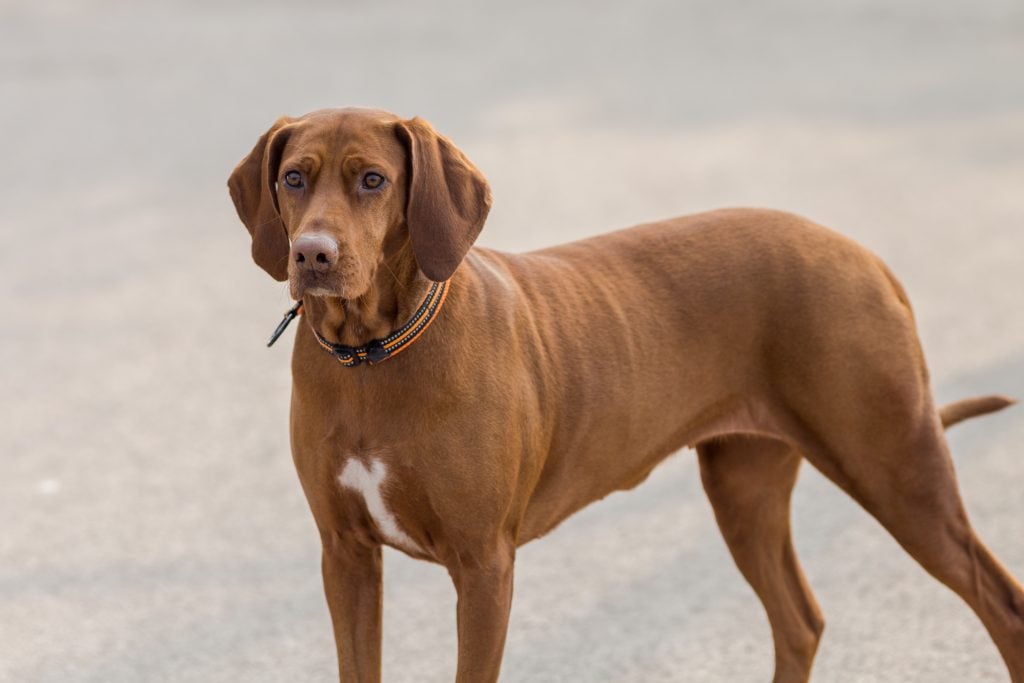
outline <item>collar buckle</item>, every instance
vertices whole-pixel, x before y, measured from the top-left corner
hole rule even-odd
[[[384,346],[383,340],[375,339],[367,344],[365,348],[365,359],[368,363],[373,364],[379,363],[388,358],[391,354]]]

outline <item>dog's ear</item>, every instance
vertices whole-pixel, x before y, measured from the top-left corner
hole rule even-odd
[[[294,119],[283,117],[275,122],[272,127],[261,136],[252,150],[234,169],[228,181],[228,187],[238,215],[252,236],[252,259],[276,280],[283,281],[288,279],[287,268],[290,248],[286,230],[279,211],[276,188],[276,180],[282,152],[293,127]]]
[[[424,120],[416,118],[396,124],[396,133],[407,149],[409,177],[406,216],[413,251],[421,271],[432,281],[442,281],[451,277],[482,229],[490,208],[491,200],[489,187],[483,175],[450,140],[439,134]]]

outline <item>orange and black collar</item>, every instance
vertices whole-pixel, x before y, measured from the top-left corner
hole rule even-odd
[[[365,363],[372,365],[382,362],[396,355],[411,345],[433,321],[445,301],[449,287],[449,281],[433,283],[422,304],[407,322],[401,327],[382,339],[375,339],[360,347],[352,347],[331,342],[322,337],[315,329],[311,328],[319,344],[330,353],[344,366],[352,367]],[[284,318],[272,335],[268,343],[268,347],[274,343],[293,319],[302,313],[301,301],[284,314]]]

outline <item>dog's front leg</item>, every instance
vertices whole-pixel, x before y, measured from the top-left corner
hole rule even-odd
[[[468,562],[464,561],[449,569],[458,594],[457,614],[458,630],[458,662],[456,683],[493,683],[498,680],[511,605],[513,580],[514,550],[503,549],[488,553],[485,557]]]
[[[379,683],[381,679],[382,597],[382,557],[380,545],[372,547],[325,542],[323,547],[322,568],[325,591],[334,630],[341,683]]]

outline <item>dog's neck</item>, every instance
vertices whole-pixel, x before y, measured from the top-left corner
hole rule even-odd
[[[420,271],[410,249],[406,248],[380,263],[373,277],[371,287],[363,296],[351,299],[307,295],[303,297],[303,315],[322,338],[332,343],[355,347],[364,345],[372,340],[383,338],[404,324],[422,303],[432,283]]]

